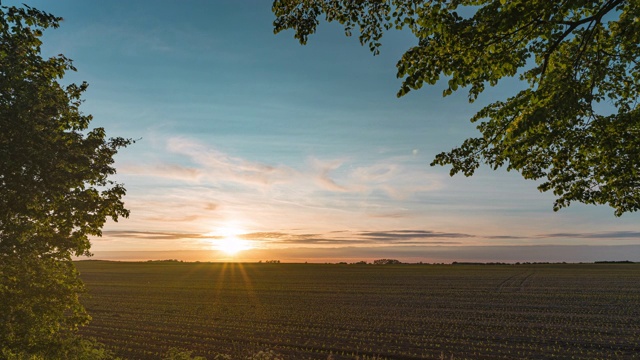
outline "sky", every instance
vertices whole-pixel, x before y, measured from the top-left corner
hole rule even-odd
[[[290,31],[274,35],[270,0],[233,1],[121,1],[42,0],[25,3],[64,18],[60,28],[45,32],[43,54],[49,56],[61,53],[73,60],[78,72],[68,73],[63,82],[89,82],[82,111],[94,115],[93,127],[104,127],[108,135],[137,139],[136,143],[120,151],[116,158],[117,180],[128,189],[124,202],[131,213],[130,218],[106,223],[102,237],[92,239],[93,259],[123,260],[256,261],[310,262],[369,261],[384,257],[410,262],[493,261],[558,261],[640,260],[640,213],[628,213],[617,219],[610,207],[577,204],[553,213],[553,194],[539,192],[535,181],[525,180],[517,173],[483,167],[473,177],[449,176],[449,168],[428,166],[437,153],[450,150],[478,132],[468,119],[486,104],[509,97],[524,85],[511,78],[486,91],[471,105],[463,89],[443,99],[444,82],[396,98],[402,80],[396,78],[395,63],[416,41],[409,32],[393,31],[384,35],[380,55],[374,56],[353,37],[346,37],[340,25],[322,23],[307,45],[301,46]],[[25,1],[3,1],[3,5],[15,5]],[[234,255],[224,246],[240,248]]]

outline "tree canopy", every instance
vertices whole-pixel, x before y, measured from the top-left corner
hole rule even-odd
[[[40,49],[43,29],[59,27],[60,18],[27,6],[22,8],[1,6],[0,11],[0,358],[24,357],[61,359],[69,357],[69,335],[90,319],[77,299],[83,288],[71,256],[89,255],[89,235],[101,235],[101,229],[107,218],[117,219],[128,214],[121,199],[125,192],[123,186],[108,179],[114,172],[113,157],[119,148],[132,142],[122,138],[107,138],[103,128],[89,129],[91,117],[80,112],[81,94],[88,88],[86,83],[63,86],[59,82],[67,71],[75,71],[71,61],[62,55],[43,59]]]
[[[571,202],[610,205],[617,216],[640,209],[640,111],[638,104],[640,89],[640,2],[633,0],[573,0],[569,1],[523,0],[275,0],[273,4],[275,34],[289,28],[295,31],[294,37],[305,45],[320,23],[320,17],[343,24],[347,35],[359,30],[359,40],[375,54],[379,52],[384,31],[408,29],[417,38],[417,44],[406,51],[397,64],[397,77],[404,79],[397,96],[446,80],[445,97],[460,88],[468,88],[468,100],[473,103],[487,86],[495,86],[503,78],[518,77],[527,87],[511,97],[488,105],[470,119],[477,124],[480,136],[465,140],[459,147],[437,155],[431,165],[451,165],[450,175],[462,173],[470,177],[483,162],[496,169],[505,165],[507,170],[517,170],[527,179],[540,180],[539,191],[553,191],[556,196],[554,210],[569,206]]]

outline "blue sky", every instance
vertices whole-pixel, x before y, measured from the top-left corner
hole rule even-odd
[[[216,242],[230,236],[250,243],[254,249],[235,254],[232,259],[249,261],[271,258],[294,261],[318,261],[386,257],[420,261],[480,260],[485,261],[551,261],[640,260],[640,217],[636,212],[616,219],[611,208],[576,204],[555,214],[552,210],[553,195],[538,192],[535,182],[524,180],[519,174],[481,168],[473,178],[448,177],[448,168],[428,166],[436,153],[451,149],[477,132],[468,119],[484,105],[512,94],[522,85],[510,79],[483,93],[477,102],[469,105],[464,89],[443,99],[444,84],[427,87],[399,99],[395,95],[402,81],[396,78],[395,64],[404,51],[416,42],[408,32],[392,32],[384,36],[380,55],[375,57],[353,37],[348,39],[337,24],[322,24],[307,46],[300,46],[290,31],[273,35],[271,1],[28,1],[28,4],[65,18],[60,28],[45,32],[43,52],[48,55],[62,53],[73,60],[79,72],[68,74],[64,81],[90,83],[82,110],[94,116],[93,126],[105,127],[109,135],[141,139],[117,156],[118,179],[129,189],[125,200],[132,217],[106,225],[103,237],[92,241],[96,258],[137,259],[176,257],[203,260],[226,260],[231,256],[216,250]]]

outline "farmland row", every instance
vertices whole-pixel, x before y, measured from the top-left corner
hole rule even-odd
[[[592,265],[447,266],[422,265],[373,266],[367,265],[138,263],[83,262],[78,264],[91,295],[83,300],[94,320],[83,332],[107,344],[127,359],[157,359],[171,347],[185,348],[213,360],[216,354],[229,354],[239,358],[270,348],[287,359],[326,359],[330,353],[336,359],[375,355],[386,358],[427,359],[453,355],[455,359],[540,358],[636,358],[640,352],[640,269],[637,265]]]

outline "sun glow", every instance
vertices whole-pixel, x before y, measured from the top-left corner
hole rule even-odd
[[[249,242],[245,240],[233,236],[231,237],[226,237],[215,241],[215,247],[219,250],[229,255],[234,255],[240,252],[240,251],[247,250],[252,248]]]
[[[239,237],[243,232],[242,230],[235,228],[219,228],[215,233],[216,239],[212,240],[213,247],[217,250],[221,251],[228,255],[235,255],[240,252],[246,250],[252,249],[253,247],[250,241],[243,239]]]

